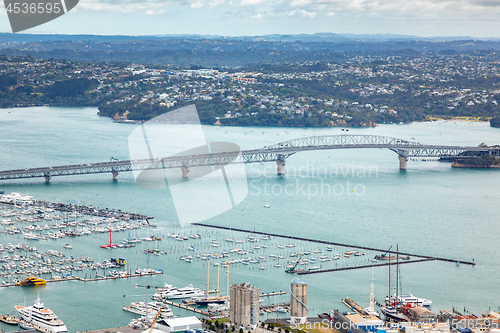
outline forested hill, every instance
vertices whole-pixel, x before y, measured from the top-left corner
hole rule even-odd
[[[186,35],[172,36],[119,36],[63,35],[22,35],[0,34],[0,54],[23,56],[27,55],[40,59],[62,59],[82,61],[97,61],[101,62],[122,61],[152,65],[185,66],[197,65],[205,67],[233,67],[259,63],[291,61],[329,61],[347,54],[388,54],[402,56],[425,52],[442,52],[446,53],[491,50],[500,50],[500,40],[446,39],[427,39],[411,36],[385,35],[348,35],[326,34],[302,35],[275,35],[248,37],[233,37]]]

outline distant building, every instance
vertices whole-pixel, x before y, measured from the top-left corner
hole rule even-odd
[[[408,317],[411,319],[415,321],[421,321],[425,322],[432,321],[437,321],[437,315],[433,312],[427,308],[422,306],[417,306],[419,307],[415,307],[409,308],[408,313]]]
[[[237,326],[247,327],[250,326],[254,327],[259,323],[260,305],[260,290],[257,288],[247,283],[242,283],[240,284],[235,284],[230,286],[230,305],[229,318],[232,323]]]

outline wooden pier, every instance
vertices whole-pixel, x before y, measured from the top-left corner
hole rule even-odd
[[[408,256],[432,260],[442,261],[462,264],[467,265],[476,265],[473,259],[473,262],[468,261],[446,258],[429,256],[425,255],[415,254],[404,252],[400,252],[363,246],[357,245],[334,242],[326,241],[315,239],[310,239],[302,237],[290,236],[278,234],[256,231],[220,226],[213,225],[201,223],[195,223],[191,224],[194,225],[206,227],[246,233],[263,235],[295,240],[322,244],[339,246],[365,250],[375,251],[379,252],[386,253],[398,254],[402,256]],[[373,265],[368,265],[365,267],[370,267]]]

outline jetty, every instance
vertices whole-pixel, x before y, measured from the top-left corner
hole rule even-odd
[[[50,331],[35,324],[31,323],[31,324],[35,330],[36,329],[39,332],[46,333],[50,333]],[[27,322],[19,318],[11,315],[9,319],[17,323],[15,324],[25,323]]]
[[[149,272],[135,274],[127,274],[115,276],[105,276],[96,274],[94,278],[84,278],[76,276],[71,276],[55,279],[46,280],[46,283],[50,283],[70,281],[91,282],[106,280],[113,280],[117,279],[130,278],[163,274],[163,270],[158,269],[153,271]],[[0,287],[6,287],[19,286],[18,284],[2,284]]]
[[[169,300],[164,299],[161,301],[169,305],[173,306],[190,311],[191,311],[195,313],[205,315],[209,315],[209,313],[193,307],[186,304],[177,303]]]
[[[91,206],[80,205],[72,204],[67,204],[52,202],[37,200],[36,199],[33,203],[34,206],[48,208],[64,212],[77,212],[81,214],[86,215],[102,217],[112,217],[124,219],[143,220],[147,220],[152,219],[155,217],[134,213],[124,212],[124,211],[105,208],[99,208]]]
[[[345,267],[333,268],[329,269],[309,270],[299,270],[295,273],[298,275],[302,275],[320,273],[338,271],[352,270],[357,269],[375,267],[386,266],[390,265],[394,265],[397,263],[393,262],[389,263],[390,262],[386,262],[384,263],[377,263],[365,265]],[[404,264],[423,262],[437,260],[433,258],[423,258],[425,259],[408,260],[399,262],[399,265]]]
[[[392,250],[382,249],[358,245],[327,241],[316,239],[312,239],[301,237],[278,234],[273,233],[248,230],[244,229],[219,226],[202,223],[193,223],[192,225],[238,232],[270,236],[301,241],[308,242],[346,247],[357,249],[367,250],[385,253],[390,253],[405,256],[415,257],[424,259],[442,261],[462,264],[475,266],[477,264],[473,261],[461,260],[439,257],[404,252],[400,252]],[[358,266],[357,268],[371,267],[375,265],[365,265],[363,266]],[[330,271],[350,269],[347,266],[343,269],[339,269],[327,270]],[[409,262],[415,262],[414,260]]]

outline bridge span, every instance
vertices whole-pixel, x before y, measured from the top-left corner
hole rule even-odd
[[[0,171],[0,180],[4,180],[43,177],[48,184],[53,176],[62,176],[103,173],[111,173],[115,181],[120,172],[177,168],[181,169],[183,177],[188,178],[190,168],[206,166],[219,166],[231,163],[252,163],[277,162],[277,175],[284,175],[286,159],[292,155],[302,151],[341,149],[352,149],[385,148],[395,152],[399,159],[399,168],[406,171],[408,158],[413,157],[434,157],[455,159],[460,158],[471,158],[489,154],[500,158],[500,148],[460,146],[428,145],[391,137],[371,135],[330,135],[328,136],[317,136],[290,140],[258,149],[240,151],[229,151],[213,152],[209,154],[183,155],[136,160],[118,161],[47,167]]]

